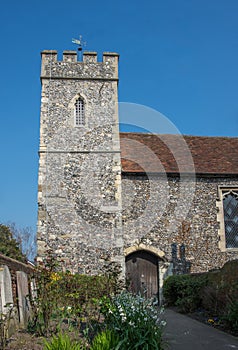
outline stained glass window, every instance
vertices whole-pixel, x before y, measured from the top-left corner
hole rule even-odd
[[[224,193],[223,198],[224,222],[225,226],[225,228],[226,248],[238,248],[238,192],[231,191],[227,193]]]

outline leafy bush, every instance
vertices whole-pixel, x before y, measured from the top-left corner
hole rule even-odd
[[[178,306],[181,312],[192,312],[201,305],[202,300],[201,293],[202,289],[206,286],[207,282],[207,277],[202,275],[194,276],[196,275],[175,275],[167,278],[165,281],[163,289],[163,293],[165,301],[168,306]]]
[[[74,341],[71,340],[68,334],[60,334],[57,336],[53,336],[53,337],[49,342],[45,340],[44,348],[42,349],[47,350],[82,350],[86,349],[81,343]]]
[[[0,224],[0,253],[1,253],[7,256],[25,263],[27,262],[27,260],[26,256],[22,253],[19,242],[15,239],[12,232],[10,227]]]
[[[225,322],[231,330],[237,333],[238,331],[238,301],[232,301],[228,307],[228,309],[227,313],[223,318]]]
[[[174,306],[180,296],[181,284],[181,276],[175,275],[171,276],[169,276],[165,281],[163,287],[163,295],[167,306]]]
[[[105,323],[109,329],[115,330],[119,336],[120,342],[117,349],[126,350],[142,349],[159,350],[163,349],[162,344],[162,329],[165,324],[161,319],[160,315],[162,311],[158,309],[157,301],[146,299],[140,296],[135,296],[127,292],[123,292],[110,300],[104,299],[101,309],[105,317]]]
[[[117,280],[119,272],[114,265],[109,265],[109,268],[101,275],[96,275],[92,276],[77,274],[72,274],[69,272],[63,272],[53,255],[49,254],[47,258],[43,264],[39,265],[34,275],[34,279],[36,284],[36,297],[31,300],[31,304],[33,312],[29,325],[28,330],[39,335],[48,336],[59,331],[62,323],[66,323],[72,326],[78,326],[82,323],[89,323],[100,319],[99,301],[104,295],[108,297],[114,294],[119,287]]]
[[[230,301],[231,300],[233,295],[231,291],[231,285],[227,285],[227,283],[222,284],[224,285],[218,285],[220,284],[213,285],[211,284],[207,286],[203,289],[202,296],[202,305],[210,314],[215,315],[219,315],[221,316],[227,313],[227,305]]]

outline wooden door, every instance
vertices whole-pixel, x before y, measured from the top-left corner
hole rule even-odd
[[[155,255],[150,253],[146,251],[139,251],[132,253],[126,257],[126,276],[128,283],[128,288],[132,293],[139,294],[139,293],[143,295],[147,298],[151,298],[155,297],[158,298],[158,259]]]

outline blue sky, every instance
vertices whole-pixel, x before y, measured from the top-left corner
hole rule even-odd
[[[40,104],[40,52],[45,49],[56,49],[61,57],[63,50],[77,49],[70,39],[83,35],[87,43],[86,50],[97,51],[100,58],[103,51],[114,51],[120,53],[120,68],[119,101],[137,103],[158,110],[171,120],[183,135],[238,136],[238,0],[165,0],[110,1],[54,0],[12,0],[1,3],[0,22],[1,53],[0,58],[1,79],[0,84],[1,107],[0,140],[0,223],[15,222],[18,227],[30,226],[36,231],[37,205],[37,182]],[[153,131],[154,121],[148,120],[148,129]]]

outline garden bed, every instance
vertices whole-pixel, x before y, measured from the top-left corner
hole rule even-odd
[[[140,295],[134,295],[126,291],[124,282],[119,279],[120,272],[115,264],[107,264],[104,271],[101,275],[89,276],[62,271],[58,263],[50,256],[43,266],[39,266],[33,275],[36,285],[35,296],[28,296],[31,307],[31,316],[28,323],[27,331],[19,330],[9,340],[7,336],[11,318],[11,314],[6,314],[0,328],[0,346],[1,350],[91,350],[112,349],[129,350],[149,348],[151,350],[164,350],[162,335],[164,326],[157,300],[149,300]]]
[[[232,335],[237,337],[238,336],[238,332],[236,332],[228,327],[228,326],[223,320],[216,316],[211,314],[209,311],[203,309],[199,309],[195,311],[187,314],[186,313],[187,316],[192,318],[200,322],[215,328]]]
[[[43,338],[41,337],[37,337],[28,333],[25,331],[17,331],[9,340],[8,344],[7,345],[6,350],[42,350],[43,348]]]

